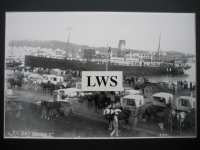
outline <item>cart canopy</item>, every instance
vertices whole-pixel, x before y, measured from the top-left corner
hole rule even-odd
[[[125,90],[125,95],[140,95],[140,91],[138,90]]]
[[[128,95],[126,96],[121,98],[120,103],[123,109],[125,108],[126,110],[126,108],[130,109],[134,109],[132,110],[136,109],[144,104],[144,97],[140,95]]]
[[[192,97],[184,96],[180,96],[182,97],[178,97],[175,101],[175,105],[177,106],[177,110],[181,110],[186,111],[190,110],[196,107],[196,98]]]
[[[82,92],[81,89],[73,88],[70,88],[66,89],[61,89],[53,91],[58,93],[55,95],[57,95],[62,92],[63,92],[64,95],[69,97],[73,97],[77,96],[77,92]]]
[[[169,93],[159,92],[161,93],[157,93],[153,95],[152,94],[152,99],[154,103],[154,105],[159,106],[165,107],[167,103],[168,104],[171,103],[173,99],[173,95]]]

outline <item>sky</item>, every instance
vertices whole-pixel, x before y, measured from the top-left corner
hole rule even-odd
[[[159,36],[161,35],[160,47],[162,51],[175,51],[194,54],[196,53],[196,44],[195,13],[144,13],[122,12],[6,12],[6,47],[10,40],[43,40],[41,41],[50,40],[56,40],[66,42],[68,41],[69,30],[65,30],[71,26],[69,42],[72,43],[82,45],[87,45],[91,47],[108,47],[106,46],[118,48],[119,40],[125,40],[126,42],[125,49],[131,49],[149,51],[157,51],[159,43]]]

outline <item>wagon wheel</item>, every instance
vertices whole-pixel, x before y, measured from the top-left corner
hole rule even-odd
[[[15,115],[18,119],[21,115],[21,110],[19,109],[20,110],[15,110]]]
[[[70,107],[65,107],[63,111],[64,115],[67,116],[69,115],[70,111]]]
[[[149,88],[149,86],[148,86],[144,88],[144,92],[145,96],[150,97],[151,95],[151,93],[149,92],[151,92]]]
[[[151,86],[152,92],[152,94],[157,93],[157,88],[155,86]]]
[[[72,111],[73,113],[77,113],[78,112],[80,107],[80,103],[79,102],[75,102],[72,107]]]
[[[137,118],[139,117],[135,117],[133,121],[133,127],[137,127],[139,119]]]

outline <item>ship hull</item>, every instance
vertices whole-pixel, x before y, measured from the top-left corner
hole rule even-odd
[[[13,67],[21,65],[23,63],[6,63],[6,66],[9,67]]]
[[[30,56],[25,56],[25,66],[31,66],[31,68],[36,67],[40,67],[52,69],[53,68],[58,68],[64,70],[68,69],[84,71],[106,71],[106,63],[100,64],[94,63],[96,62],[85,62],[69,60],[57,59],[40,57]],[[123,71],[123,72],[124,75],[129,74],[139,74],[143,75],[156,74],[184,74],[185,71],[183,67],[177,67],[171,66],[173,67],[159,67],[161,66],[156,67],[140,66],[123,66],[119,65],[109,64],[108,67],[108,71]]]

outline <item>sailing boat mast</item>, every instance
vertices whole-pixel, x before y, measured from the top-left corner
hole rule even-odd
[[[69,30],[68,36],[67,49],[66,54],[66,58],[70,57],[68,56],[69,50],[69,42],[70,34],[70,30],[74,29],[71,27],[69,29],[69,27],[65,30]]]
[[[12,62],[13,60],[13,41],[12,44],[12,48],[11,55],[10,55]]]
[[[161,34],[160,32],[159,40],[159,44],[157,52],[158,56],[158,60],[161,61],[162,59],[162,53],[160,48],[160,44]],[[160,58],[161,55],[161,60]]]

